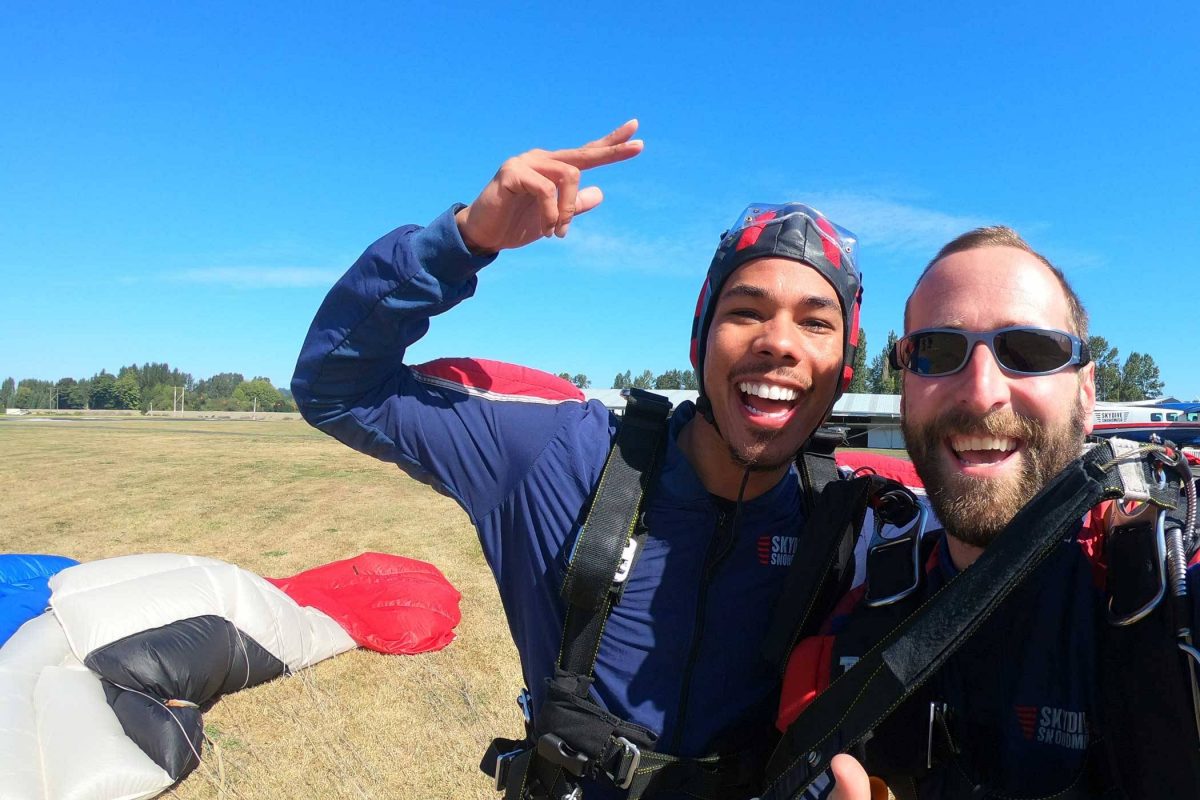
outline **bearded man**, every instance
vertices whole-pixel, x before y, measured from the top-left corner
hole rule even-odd
[[[1087,349],[1087,314],[1063,274],[1008,227],[977,228],[947,244],[924,270],[905,307],[905,335],[892,351],[893,366],[904,370],[901,402],[902,428],[910,456],[944,529],[925,538],[924,576],[904,615],[917,609],[981,556],[985,549],[1050,480],[1078,457],[1091,430],[1095,393],[1094,367]],[[882,723],[864,749],[871,774],[887,774],[887,791],[899,798],[1076,798],[1140,796],[1113,791],[1123,767],[1104,744],[1106,706],[1100,678],[1106,614],[1105,515],[1111,503],[1096,507],[1029,577],[1023,581],[923,686],[919,711],[901,720],[903,709]],[[789,663],[779,723],[785,729],[818,693],[878,644],[890,629],[878,627],[879,605],[864,602],[865,587],[846,597],[819,635],[800,642]],[[874,777],[874,796],[865,773],[844,754],[835,763],[838,799],[889,796]],[[1195,598],[1198,573],[1194,566],[1187,577]],[[1137,719],[1147,727],[1160,721]]]

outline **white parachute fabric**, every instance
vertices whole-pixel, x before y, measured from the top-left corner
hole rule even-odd
[[[51,578],[51,608],[60,621],[76,656],[82,661],[93,651],[132,634],[204,615],[222,616],[294,671],[357,646],[340,625],[318,610],[300,606],[262,577],[216,559],[170,554],[142,554],[90,562],[69,568]]]
[[[193,620],[221,618],[233,627],[248,664],[251,657],[264,651],[293,671],[355,647],[354,641],[336,622],[315,609],[300,606],[263,578],[215,559],[163,554],[128,556],[83,564],[60,572],[51,581],[50,611],[27,622],[0,648],[0,800],[134,800],[156,796],[177,780],[135,742],[135,732],[125,733],[131,717],[118,718],[111,703],[116,689],[83,664],[97,651],[110,659],[130,642],[173,636],[176,627],[186,631]],[[149,704],[167,714],[160,691]],[[146,691],[129,685],[128,698]],[[204,653],[196,653],[196,664],[207,664]],[[233,689],[244,685],[239,676]]]
[[[26,622],[0,650],[0,754],[0,800],[131,800],[153,797],[171,785],[172,779],[127,738],[107,703],[99,677],[82,666],[71,652],[65,636],[53,615],[47,613]]]

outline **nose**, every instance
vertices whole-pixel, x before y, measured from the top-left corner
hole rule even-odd
[[[789,319],[785,319],[778,315],[764,321],[759,330],[755,344],[755,350],[760,355],[791,363],[795,363],[799,361],[800,340],[794,323]]]
[[[973,347],[967,363],[959,373],[953,376],[958,382],[956,401],[967,410],[979,414],[984,414],[1005,406],[1010,402],[1010,377],[1003,372],[992,353],[985,343],[977,342]]]

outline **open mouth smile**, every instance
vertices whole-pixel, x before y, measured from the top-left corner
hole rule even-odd
[[[740,382],[736,385],[739,392],[742,407],[746,414],[757,422],[781,424],[789,419],[797,406],[801,393],[795,388],[764,382]]]
[[[946,439],[946,444],[961,466],[974,467],[985,467],[997,466],[1006,462],[1019,450],[1021,444],[1019,440],[1009,437],[985,435],[952,435]]]

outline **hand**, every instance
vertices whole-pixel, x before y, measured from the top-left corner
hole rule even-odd
[[[874,800],[872,784],[861,764],[851,756],[845,754],[841,754],[834,757],[831,762],[831,770],[836,784],[828,800]],[[886,788],[882,797],[887,798]]]
[[[637,120],[630,120],[607,135],[577,148],[553,151],[533,150],[507,160],[472,204],[456,213],[456,221],[467,248],[477,254],[488,254],[525,245],[539,238],[552,235],[565,236],[573,217],[597,206],[604,199],[599,187],[579,188],[582,170],[630,159],[643,150],[642,140],[630,140],[638,126]]]

